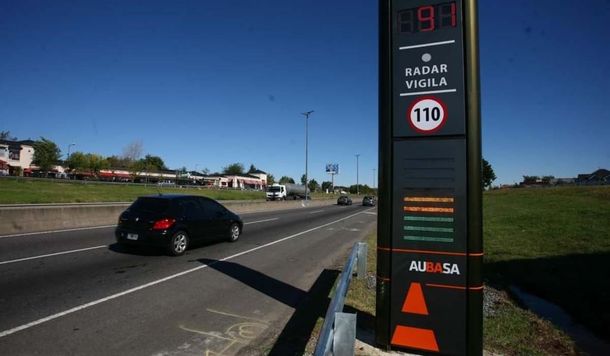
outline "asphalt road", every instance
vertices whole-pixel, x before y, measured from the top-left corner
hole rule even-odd
[[[273,212],[243,214],[244,232],[237,243],[219,242],[191,249],[182,257],[169,257],[154,249],[124,250],[114,244],[113,227],[0,238],[0,355],[7,355],[167,355],[300,354],[305,346],[306,338],[318,316],[324,316],[328,293],[337,276],[336,267],[342,264],[354,243],[373,227],[376,220],[376,210],[355,205],[350,207],[332,206]]]

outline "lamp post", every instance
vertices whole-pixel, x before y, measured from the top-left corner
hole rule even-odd
[[[357,185],[356,183],[357,189],[357,195],[359,195],[359,158],[360,154],[355,154],[357,161]]]
[[[371,188],[375,189],[376,181],[376,170],[375,168],[371,169],[373,170],[373,187]]]
[[[305,200],[307,203],[308,197],[308,119],[310,115],[315,111],[312,110],[301,114],[305,116]]]
[[[71,158],[70,157],[70,151],[71,147],[77,145],[74,143],[70,143],[68,146],[67,155],[67,159]]]

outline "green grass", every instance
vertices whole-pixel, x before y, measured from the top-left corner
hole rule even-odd
[[[192,194],[206,196],[218,200],[261,200],[265,198],[264,192],[210,189],[159,187],[153,184],[147,186],[127,184],[109,184],[78,181],[68,181],[62,182],[47,180],[41,180],[2,178],[0,182],[0,204],[59,203],[102,202],[130,202],[139,196],[159,193],[170,194]]]
[[[170,194],[190,194],[206,196],[218,200],[260,200],[265,199],[265,193],[258,191],[247,191],[190,187],[182,188],[164,186],[160,187],[155,184],[150,184],[146,186],[139,184],[118,184],[98,182],[50,180],[44,179],[10,178],[1,178],[0,183],[0,204],[64,203],[99,202],[130,202],[139,196],[159,193]],[[336,199],[338,196],[316,192],[311,195],[311,199],[317,200],[328,199]]]
[[[496,311],[493,317],[484,317],[484,349],[490,351],[504,355],[577,355],[573,341],[549,322],[538,317],[534,314],[518,306],[504,293],[496,307]]]
[[[484,273],[488,283],[504,289],[513,284],[519,286],[525,290],[560,306],[576,320],[606,339],[610,339],[610,268],[610,187],[566,187],[545,189],[517,189],[489,192],[484,195],[484,228],[485,258]]]

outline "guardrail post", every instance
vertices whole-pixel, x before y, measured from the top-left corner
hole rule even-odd
[[[366,278],[367,270],[367,262],[368,248],[368,244],[364,242],[360,242],[356,245],[358,245],[357,264],[357,277],[358,279],[362,279]]]
[[[356,331],[356,314],[349,313],[337,312],[335,315],[335,319],[333,339],[332,352],[332,356],[349,356],[354,355]]]
[[[326,313],[322,327],[314,353],[315,356],[324,356],[331,355],[335,356],[354,355],[354,350],[356,331],[356,314],[342,313],[343,308],[350,281],[353,275],[354,268],[357,268],[358,279],[366,277],[366,264],[368,244],[361,242],[354,245],[354,246],[339,278],[339,281]]]

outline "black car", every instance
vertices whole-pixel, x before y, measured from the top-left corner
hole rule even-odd
[[[351,198],[345,195],[343,195],[339,197],[337,201],[337,205],[352,205],[352,202]]]
[[[376,202],[375,197],[371,196],[364,196],[362,201],[362,205],[365,206],[375,206],[376,204]]]
[[[222,238],[232,242],[238,240],[243,228],[243,223],[240,217],[227,209],[215,200],[199,196],[177,195],[160,195],[140,197],[120,215],[115,233],[118,244],[158,246],[166,249],[169,254],[175,256],[183,254],[193,241],[209,241]]]

